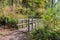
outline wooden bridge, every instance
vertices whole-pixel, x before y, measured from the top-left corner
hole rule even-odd
[[[19,28],[20,26],[20,30],[24,30],[28,31],[28,32],[32,30],[38,26],[40,25],[40,21],[42,21],[40,19],[30,18],[26,19],[18,19],[18,24],[17,24]]]

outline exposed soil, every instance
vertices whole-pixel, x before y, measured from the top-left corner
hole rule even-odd
[[[18,30],[13,30],[13,31],[6,29],[4,30],[0,30],[0,34],[2,32],[3,33],[5,33],[3,34],[5,35],[1,34],[0,35],[0,40],[29,40],[28,34],[26,29],[28,28],[22,28]]]

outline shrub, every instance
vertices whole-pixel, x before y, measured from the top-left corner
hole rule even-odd
[[[9,16],[1,16],[0,19],[0,25],[8,26],[8,28],[15,28],[16,27],[17,29],[17,20],[16,19]]]
[[[59,29],[55,28],[57,29],[46,29],[46,30],[42,28],[43,29],[38,28],[34,30],[33,30],[31,34],[32,34],[32,39],[35,40],[60,40],[60,30],[59,32],[60,28]]]
[[[0,26],[5,24],[5,17],[4,16],[0,16]]]
[[[17,20],[14,18],[12,18],[8,16],[6,16],[6,24],[9,24],[7,25],[13,28],[16,27],[17,29]]]

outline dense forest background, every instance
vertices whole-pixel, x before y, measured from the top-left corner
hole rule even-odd
[[[3,12],[4,15],[8,15],[12,14],[16,16],[17,17],[18,14],[20,17],[17,18],[24,18],[25,17],[26,19],[28,16],[33,17],[39,17],[39,19],[41,14],[42,16],[44,9],[45,11],[48,7],[52,7],[52,6],[54,2],[55,1],[50,0],[52,1],[48,0],[0,0],[0,9],[1,15]],[[20,14],[21,15],[19,15],[19,14]],[[17,14],[17,15],[16,15],[16,14]],[[24,17],[23,17],[23,16],[24,16]]]
[[[59,10],[59,7],[57,1],[54,0],[0,0],[0,13],[1,14],[0,17],[3,17],[1,20],[4,20],[7,21],[5,22],[6,25],[6,22],[9,24],[11,22],[15,20],[10,20],[11,18],[14,18],[14,19],[29,18],[29,17],[32,17],[32,18],[39,18],[39,19],[42,19],[46,24],[45,24],[47,26],[49,25],[49,26],[52,26],[55,27],[56,21],[57,18],[59,19],[58,16],[60,11],[56,11]],[[56,16],[56,13],[57,13],[57,16]],[[8,17],[6,18],[6,17]],[[57,18],[56,17],[57,17]],[[16,21],[16,20],[15,21]],[[51,24],[51,25],[50,25]]]

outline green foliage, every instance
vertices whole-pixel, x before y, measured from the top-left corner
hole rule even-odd
[[[2,0],[2,5],[3,7],[7,5],[8,1],[9,0]]]
[[[23,14],[23,15],[28,15],[29,16],[31,14],[32,17],[37,14],[36,12],[38,12],[38,15],[37,16],[40,17],[40,14],[44,11],[40,12],[40,10],[44,10],[45,9],[45,3],[47,3],[48,2],[48,0],[2,0],[3,11],[5,11],[5,8],[8,6],[10,10],[10,7],[12,7],[13,5],[15,13]],[[11,8],[12,11],[13,9]],[[41,9],[39,9],[40,7]],[[33,11],[31,11],[32,9]],[[31,11],[30,13],[29,11]],[[7,9],[8,10],[8,8]],[[5,8],[4,8],[5,7]],[[39,10],[38,9],[39,9]],[[38,12],[39,11],[39,12]],[[34,12],[34,13],[33,13]]]
[[[57,30],[58,26],[56,29],[50,29],[50,28],[45,30],[45,28],[38,28],[34,30],[33,30],[31,34],[32,34],[32,39],[35,40],[60,40],[60,30],[59,32],[60,28],[58,29]]]
[[[0,17],[0,25],[6,24],[5,23],[5,17],[1,16]]]
[[[53,8],[50,8],[46,9],[44,13],[43,14],[42,16],[41,14],[41,18],[44,22],[44,25],[50,27],[54,28],[56,23],[56,12],[54,11],[57,11]]]
[[[37,15],[39,18],[42,12],[42,14],[45,8],[45,3],[47,3],[48,2],[48,0],[23,0],[22,2],[24,3],[22,5],[23,5],[23,7],[25,7],[27,9],[29,8],[29,11],[26,12],[29,12],[28,14],[29,17],[29,15],[33,17],[34,15]],[[32,9],[33,11],[31,11]],[[38,10],[38,9],[40,9]],[[30,12],[29,11],[30,11]],[[38,14],[38,15],[37,14]]]
[[[0,25],[5,25],[11,28],[17,26],[17,20],[14,18],[9,17],[11,16],[1,16],[0,19]]]
[[[30,18],[31,17],[35,17],[36,15],[35,11],[31,10],[29,13]]]
[[[60,30],[60,28],[59,27],[55,27],[56,23],[55,20],[56,22],[56,13],[55,15],[56,11],[54,8],[49,8],[45,10],[43,14],[42,16],[41,14],[41,18],[43,22],[44,27],[43,25],[44,28],[40,28],[42,27],[39,28],[39,27],[34,30],[33,30],[31,34],[32,34],[32,36],[33,40],[60,40],[60,33],[59,35],[60,31],[57,30]]]
[[[11,24],[12,25],[18,22],[17,21],[15,18],[12,18],[8,16],[6,16],[6,20],[5,18],[7,24]]]
[[[56,16],[53,15],[55,14],[53,9],[52,8],[48,8],[48,10],[47,8],[43,15],[41,15],[42,19],[48,21],[54,19],[52,18]]]

